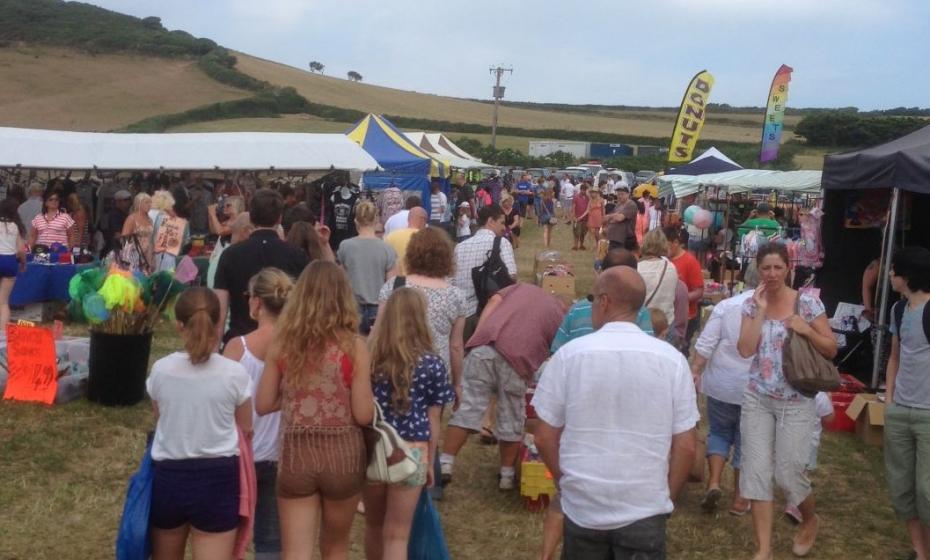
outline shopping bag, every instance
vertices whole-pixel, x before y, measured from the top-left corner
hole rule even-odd
[[[442,529],[438,511],[434,508],[428,491],[424,488],[421,494],[416,509],[412,525],[408,547],[408,560],[449,560],[450,556]]]
[[[147,560],[151,555],[151,542],[149,536],[149,517],[154,474],[151,453],[151,434],[138,470],[130,479],[116,543],[116,560]]]

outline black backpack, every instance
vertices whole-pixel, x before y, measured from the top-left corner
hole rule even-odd
[[[476,296],[478,301],[478,312],[480,313],[489,299],[500,290],[515,283],[502,259],[500,249],[502,237],[496,235],[492,249],[488,253],[486,260],[482,265],[472,268],[471,274]]]
[[[904,312],[908,301],[903,299],[894,304],[892,311],[894,322],[899,339],[900,339]],[[925,337],[930,344],[930,301],[924,307],[922,318],[923,329]]]

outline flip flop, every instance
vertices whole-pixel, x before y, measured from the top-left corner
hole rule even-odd
[[[734,516],[741,517],[751,512],[751,504],[744,510],[739,510],[731,508],[729,511],[729,514]]]
[[[717,505],[722,495],[720,488],[710,488],[705,494],[700,504],[702,509],[706,513],[711,513],[717,510]]]

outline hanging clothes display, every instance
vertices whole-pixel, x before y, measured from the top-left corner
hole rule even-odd
[[[357,229],[354,221],[355,207],[360,198],[360,192],[357,186],[349,184],[334,185],[327,201],[329,213],[326,221],[331,231],[330,244],[334,251],[337,250],[341,241],[357,235]]]
[[[381,222],[383,226],[389,218],[404,208],[404,198],[402,190],[392,183],[390,186],[382,190],[379,197],[376,205],[379,211]]]

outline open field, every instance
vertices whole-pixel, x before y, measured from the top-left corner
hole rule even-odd
[[[247,97],[252,94],[219,83],[208,77],[191,60],[169,59],[131,55],[92,55],[73,50],[39,47],[18,48],[7,47],[0,50],[0,126],[10,126],[95,131],[112,130],[151,116],[182,111],[205,104]]]
[[[51,408],[1,401],[0,406],[0,537],[0,560],[112,559],[113,545],[128,478],[135,469],[143,447],[145,434],[154,425],[148,402],[129,408],[104,408],[82,401]],[[810,559],[906,559],[909,549],[903,527],[894,519],[886,493],[881,449],[865,446],[850,434],[824,433],[820,454],[820,469],[813,475],[822,531]],[[536,558],[541,534],[542,515],[525,512],[517,493],[500,493],[496,488],[497,450],[470,441],[457,460],[455,479],[438,506],[453,559],[499,558],[530,560]],[[690,483],[669,522],[669,555],[673,560],[750,558],[753,540],[750,517],[702,514],[698,508],[703,486]],[[521,279],[530,280],[534,253],[541,248],[541,234],[533,223],[524,227],[523,246],[517,253]],[[578,279],[578,295],[585,295],[592,282],[592,252],[563,251],[574,264]],[[780,514],[775,521],[775,559],[789,559],[793,527]],[[152,360],[178,348],[178,341],[172,329],[162,324],[156,336]],[[358,516],[353,534],[352,559],[362,559],[362,519]],[[554,231],[554,248],[567,249],[570,245],[569,227],[560,224]],[[728,504],[732,480],[726,476],[723,504]],[[68,326],[70,334],[84,334],[83,325]]]
[[[291,86],[312,102],[376,113],[439,120],[490,125],[492,105],[469,100],[400,90],[315,74],[296,68],[236,52],[238,60],[237,68],[248,75],[281,86]],[[565,112],[502,106],[500,110],[499,125],[524,128],[578,130],[661,138],[669,137],[675,117],[673,113],[636,111],[628,117],[624,112],[614,111],[610,114],[596,115],[583,112]],[[741,121],[735,125],[715,123],[711,117],[702,134],[702,139],[741,142],[756,142],[760,134],[762,114],[755,116],[746,116],[743,120],[756,118],[756,125]],[[737,115],[726,115],[729,121],[739,120]],[[650,118],[638,118],[637,113],[647,113]]]

